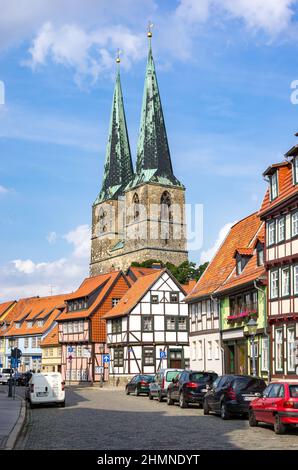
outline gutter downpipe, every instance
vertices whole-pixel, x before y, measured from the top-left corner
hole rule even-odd
[[[219,321],[219,332],[220,346],[222,357],[222,365],[221,370],[222,368],[222,374],[226,373],[225,372],[225,351],[222,345],[221,328],[221,320],[220,303],[220,299],[214,297],[212,293],[210,296],[210,297],[212,301],[219,305],[219,317],[218,315]]]
[[[267,330],[268,326],[267,321],[267,314],[266,301],[266,297],[265,293],[262,289],[257,286],[257,282],[255,279],[254,284],[255,289],[260,292],[262,296],[264,305],[265,320],[265,324],[264,333],[268,340],[268,382],[269,384],[271,379],[270,360],[270,352],[271,354],[270,347],[271,347],[270,342],[270,336]]]

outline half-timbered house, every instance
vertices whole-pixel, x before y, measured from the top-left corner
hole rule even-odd
[[[167,269],[162,269],[150,274],[145,275],[137,279],[115,307],[104,315],[107,323],[107,343],[111,354],[110,373],[111,377],[125,378],[138,373],[145,373],[152,374],[164,367],[189,367],[188,310],[184,300],[186,292],[183,288]]]
[[[103,360],[103,354],[108,352],[106,345],[106,327],[105,322],[102,318],[105,313],[118,303],[130,286],[130,283],[122,271],[115,271],[108,274],[104,274],[85,279],[77,291],[65,298],[66,306],[65,310],[59,318],[59,340],[62,350],[61,369],[64,379],[70,382],[94,382],[108,379],[108,370],[104,367]]]
[[[287,161],[272,165],[264,172],[264,176],[267,180],[269,186],[260,210],[260,217],[266,222],[266,241],[265,260],[268,276],[268,321],[271,326],[271,358],[272,378],[276,380],[298,380],[298,347],[297,343],[298,335],[298,147],[294,146],[286,155]]]

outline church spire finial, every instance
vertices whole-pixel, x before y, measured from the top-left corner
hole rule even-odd
[[[118,63],[118,68],[121,61],[120,56],[120,55],[122,51],[118,48],[117,50],[116,61],[117,65]]]
[[[149,38],[150,44],[151,46],[152,31],[152,27],[155,25],[149,20],[148,24],[147,33],[147,37]]]

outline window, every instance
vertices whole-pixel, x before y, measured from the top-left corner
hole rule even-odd
[[[25,337],[24,342],[24,348],[28,348],[29,344],[29,338]]]
[[[120,347],[114,349],[114,367],[123,367],[124,363],[124,348]]]
[[[277,329],[275,332],[275,367],[276,371],[282,371],[283,369],[283,334],[282,329]]]
[[[212,341],[208,341],[207,344],[207,358],[208,360],[212,360]]]
[[[178,331],[186,331],[187,329],[187,317],[178,317]]]
[[[290,326],[287,330],[287,368],[288,372],[294,372],[295,370],[295,328]]]
[[[214,318],[218,318],[219,316],[219,301],[217,300],[213,300],[213,312]]]
[[[219,360],[220,356],[220,349],[219,340],[216,340],[215,343],[215,360]]]
[[[206,305],[206,313],[207,319],[211,319],[211,301],[209,300],[207,300]]]
[[[53,347],[50,347],[49,350],[49,356],[52,357],[53,357]]]
[[[63,323],[62,328],[63,333],[66,334],[67,332],[67,323]]]
[[[73,329],[74,333],[77,333],[78,331],[78,322],[74,322],[73,325]]]
[[[117,318],[112,320],[112,333],[117,334],[122,332],[122,320],[121,318]]]
[[[41,340],[40,336],[38,339],[37,337],[37,346],[39,349],[41,341]]]
[[[282,296],[288,296],[290,293],[290,268],[288,267],[282,269]]]
[[[196,323],[197,317],[197,304],[191,304],[189,308],[190,308],[191,317],[191,321],[192,323]]]
[[[297,236],[298,234],[298,211],[296,211],[296,212],[292,214],[292,237]]]
[[[71,312],[73,308],[73,304],[74,303],[70,302],[68,304],[68,311]]]
[[[198,360],[202,360],[203,355],[202,340],[199,340],[198,343]]]
[[[107,214],[101,206],[99,213],[99,232],[101,233],[105,233],[107,230]]]
[[[83,357],[83,346],[81,345],[77,345],[76,350],[76,357]]]
[[[269,353],[268,346],[269,342],[267,337],[263,337],[262,340],[262,370],[264,371],[268,371],[269,357]]]
[[[136,220],[138,219],[140,214],[139,199],[138,195],[135,193],[133,197],[133,214],[134,220]]]
[[[32,337],[31,343],[31,347],[34,348],[36,348],[37,343],[36,339],[37,341],[36,337]]]
[[[33,322],[32,321],[28,321],[27,324],[27,328],[32,328]]]
[[[270,199],[273,200],[278,196],[278,174],[276,170],[275,174],[274,172],[270,178]]]
[[[197,354],[196,341],[193,341],[192,344],[192,360],[196,360]]]
[[[238,257],[237,260],[237,265],[236,269],[237,275],[241,274],[242,270],[242,261],[241,257]]]
[[[202,302],[199,302],[197,305],[197,317],[198,321],[201,321],[202,319]]]
[[[268,245],[270,246],[274,244],[275,242],[275,221],[272,221],[268,223]]]
[[[142,316],[143,327],[143,331],[146,332],[152,332],[154,330],[153,323],[153,316],[144,316],[143,318]]]
[[[118,303],[120,299],[121,298],[112,298],[112,307],[115,307]]]
[[[258,266],[262,266],[264,263],[264,250],[262,245],[260,244],[257,249],[257,264]]]
[[[285,240],[285,218],[283,217],[279,219],[277,223],[277,228],[278,242],[281,242]]]
[[[38,320],[37,325],[39,327],[43,327],[43,320]]]
[[[15,324],[16,328],[16,329],[20,329],[21,325],[21,324],[22,323],[18,322]]]
[[[294,184],[297,184],[298,182],[298,157],[295,157],[293,161],[293,178]]]
[[[175,292],[171,292],[170,295],[170,302],[173,303],[178,303],[179,299],[179,293]]]
[[[278,297],[279,291],[279,277],[278,270],[274,270],[276,271],[271,271],[271,299],[274,299]]]
[[[166,191],[162,194],[161,199],[161,220],[164,221],[169,221],[171,217],[170,210],[171,205],[171,201],[170,194]]]
[[[144,347],[143,350],[143,362],[144,366],[150,366],[154,365],[154,348],[152,347]]]
[[[152,294],[151,297],[151,303],[155,304],[159,303],[159,296],[156,294]]]
[[[298,265],[295,265],[293,268],[293,280],[294,290],[294,294],[298,294]]]
[[[165,318],[166,326],[166,330],[169,331],[175,331],[176,329],[176,320],[175,316],[166,316]]]

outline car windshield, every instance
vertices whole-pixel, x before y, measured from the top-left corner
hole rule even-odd
[[[249,377],[239,377],[234,380],[234,381],[232,386],[235,391],[242,392],[251,392],[249,391],[258,392],[262,392],[266,387],[266,383],[262,380]]]
[[[168,371],[166,375],[166,380],[167,382],[171,382],[172,380],[173,379],[177,377],[179,373],[179,371],[175,370],[177,371]]]
[[[190,381],[202,383],[207,383],[209,380],[209,374],[206,374],[198,372],[199,373],[192,373],[190,376]]]
[[[290,396],[293,398],[298,398],[298,385],[290,385],[289,388]]]
[[[150,382],[153,381],[154,377],[153,376],[145,375],[141,375],[140,377],[139,375],[139,380],[142,381]]]

